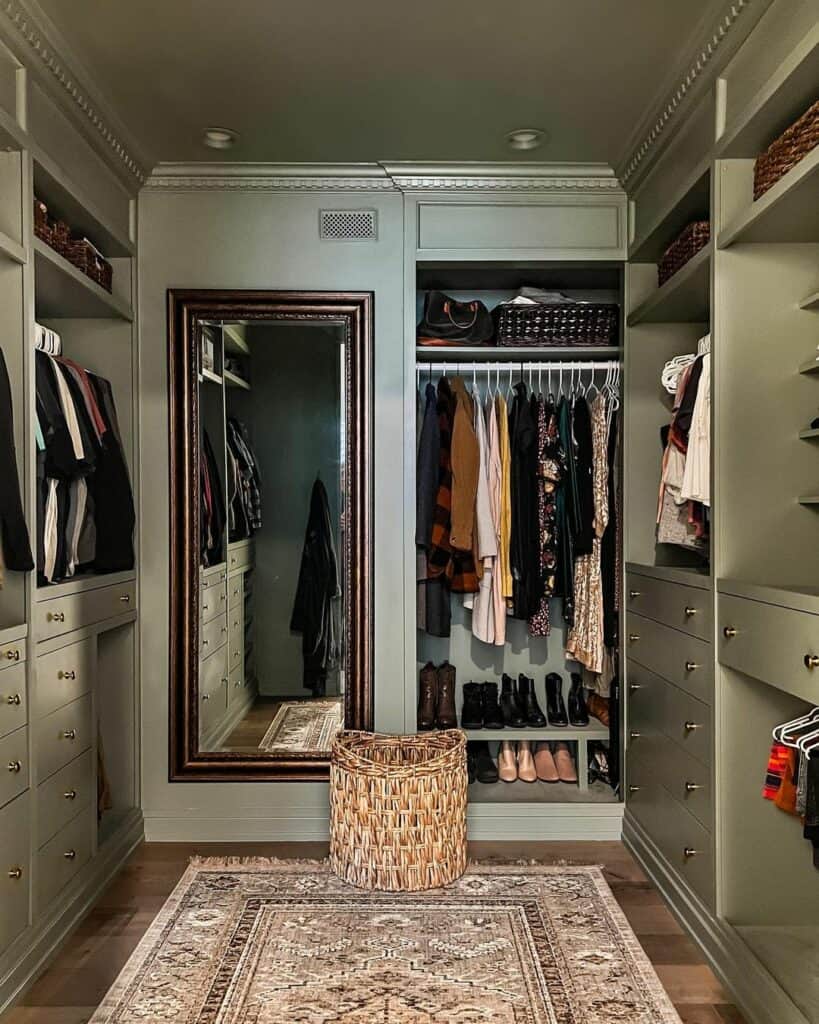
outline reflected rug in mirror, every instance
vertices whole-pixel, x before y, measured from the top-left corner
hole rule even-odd
[[[326,752],[330,750],[335,733],[342,728],[343,716],[343,703],[341,698],[323,700],[285,701],[279,707],[258,748],[270,752],[299,752],[312,751]]]
[[[202,859],[193,861],[92,1019],[91,1024],[332,1024],[613,1024],[680,1024],[680,1020],[599,870],[595,867],[475,866],[448,888],[410,894],[372,893],[349,887],[319,862]]]

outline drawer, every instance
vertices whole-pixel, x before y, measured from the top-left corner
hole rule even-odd
[[[633,662],[629,666],[628,697],[628,717],[629,729],[660,732],[674,741],[689,754],[709,766],[712,762],[712,712],[710,707],[642,666]]]
[[[89,638],[72,644],[51,653],[37,656],[36,661],[35,712],[38,717],[42,717],[91,691],[95,664],[95,639]]]
[[[91,746],[92,728],[92,717],[91,696],[87,695],[61,708],[42,719],[36,724],[37,748],[37,781],[42,782]]]
[[[767,683],[813,704],[819,703],[819,665],[811,667],[810,659],[819,655],[819,616],[805,612],[729,595],[718,595],[718,654],[722,664]]]
[[[244,667],[243,663],[231,669],[229,674],[228,695],[228,700],[231,705],[243,698],[245,684]]]
[[[24,664],[16,664],[15,666],[0,673],[0,737],[25,725],[28,719],[28,705],[26,691],[26,669]]]
[[[27,727],[22,727],[0,740],[0,806],[5,805],[17,797],[29,787],[28,731]]]
[[[208,623],[226,610],[227,606],[227,590],[224,582],[218,582],[202,589],[201,595],[201,617],[203,623]]]
[[[228,673],[227,668],[227,645],[200,662],[199,692],[200,696],[200,739],[211,731],[221,719],[227,708]]]
[[[230,672],[244,662],[244,610],[241,606],[231,610],[229,614],[229,659],[228,666]]]
[[[711,591],[645,576],[629,572],[627,579],[627,610],[646,617],[709,642],[712,638],[713,618],[713,607]]]
[[[23,640],[12,642],[0,647],[0,673],[4,669],[9,669],[26,660],[27,654],[27,645],[24,639]]]
[[[133,581],[119,585],[109,586],[36,602],[34,615],[37,639],[44,640],[119,615],[136,608],[136,583]]]
[[[715,881],[714,854],[712,836],[686,808],[670,797],[665,789],[654,777],[651,767],[632,753],[627,760],[628,784],[627,810],[639,823],[657,846],[671,869],[713,910],[714,905]]]
[[[91,803],[96,794],[95,779],[92,758],[92,751],[88,750],[72,761],[37,788],[38,845],[41,847]]]
[[[218,582],[222,583],[227,580],[227,571],[224,562],[217,566],[200,569],[200,581],[203,588],[210,586]]]
[[[30,831],[30,793],[26,792],[0,811],[0,908],[0,954],[29,924],[29,899],[31,879],[29,843]]]
[[[245,568],[252,564],[253,558],[253,542],[249,540],[228,544],[228,570],[229,574],[241,569]]]
[[[713,798],[711,769],[668,741],[664,734],[646,732],[630,727],[628,738],[628,757],[637,759],[650,773],[651,778],[666,789],[669,794],[692,814],[710,833],[713,829]]]
[[[679,686],[697,698],[708,703],[713,703],[713,649],[711,644],[634,613],[629,613],[627,617],[627,657]]]
[[[95,808],[92,804],[56,834],[38,853],[38,881],[37,906],[40,911],[46,908],[80,870],[91,858]]]
[[[240,572],[230,577],[228,584],[229,601],[228,603],[229,611],[244,604],[244,573]]]
[[[201,628],[200,637],[200,657],[207,658],[227,642],[227,613],[223,613]]]

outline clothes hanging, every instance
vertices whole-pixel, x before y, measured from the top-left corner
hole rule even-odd
[[[226,452],[228,464],[229,491],[228,512],[228,528],[230,542],[251,537],[262,525],[261,477],[245,424],[234,418],[228,418],[226,425]]]
[[[208,433],[204,430],[202,447],[200,455],[200,531],[201,561],[203,566],[219,565],[224,560],[224,534],[226,515],[220,475]]]
[[[514,386],[515,393],[509,419],[509,428],[511,451],[511,483],[510,490],[512,517],[510,548],[510,562],[513,586],[511,614],[516,618],[527,620],[538,609],[541,593],[539,582],[538,518],[536,485],[537,441],[536,426],[525,382],[521,381]]]
[[[4,483],[0,492],[0,527],[2,531],[2,556],[5,569],[22,572],[30,571],[34,566],[28,530],[24,516],[21,497],[14,440],[13,410],[10,384],[4,354],[0,348],[0,474]]]

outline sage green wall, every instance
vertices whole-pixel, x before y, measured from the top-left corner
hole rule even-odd
[[[147,839],[232,840],[321,838],[327,833],[327,787],[323,784],[168,783],[168,651],[169,635],[168,436],[166,290],[171,287],[344,290],[375,292],[374,394],[375,696],[376,727],[381,730],[404,729],[403,665],[404,659],[402,554],[403,542],[403,272],[402,268],[403,206],[400,194],[259,194],[212,191],[168,193],[145,191],[139,201],[140,354],[142,499],[139,519],[141,539],[142,780]],[[376,208],[379,220],[377,242],[319,242],[319,210]]]

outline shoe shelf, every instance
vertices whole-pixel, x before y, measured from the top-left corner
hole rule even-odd
[[[464,729],[468,741],[488,741],[553,740],[602,740],[609,741],[609,729],[597,721],[590,721],[589,725],[584,727],[569,726],[565,727],[553,727],[555,726],[493,729]]]
[[[519,780],[511,783],[502,782],[490,783],[473,782],[468,786],[468,798],[471,803],[536,804],[564,804],[581,805],[598,804],[619,804],[619,796],[605,783],[597,781],[584,788],[578,784],[561,782],[549,783],[538,781],[530,783]]]

